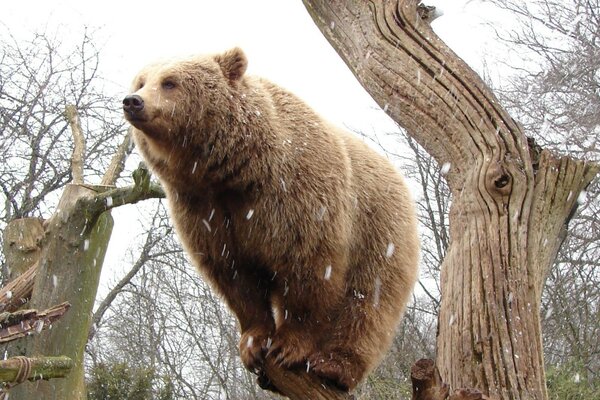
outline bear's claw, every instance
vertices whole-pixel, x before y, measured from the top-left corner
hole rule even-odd
[[[261,371],[270,338],[270,332],[268,329],[261,327],[253,327],[242,333],[239,344],[240,357],[246,368],[252,372],[257,374]]]

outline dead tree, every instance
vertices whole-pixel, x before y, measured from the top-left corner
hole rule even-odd
[[[490,90],[476,74],[434,34],[428,22],[431,9],[418,4],[418,0],[353,0],[346,1],[303,0],[317,25],[361,83],[383,109],[432,155],[440,165],[451,165],[447,177],[452,196],[450,216],[450,245],[442,266],[441,287],[442,293],[436,363],[444,381],[454,388],[476,387],[492,398],[519,399],[547,399],[540,327],[540,299],[546,271],[554,259],[569,215],[575,206],[579,194],[591,181],[599,170],[598,165],[555,154],[540,148],[526,137],[522,129],[501,106]]]

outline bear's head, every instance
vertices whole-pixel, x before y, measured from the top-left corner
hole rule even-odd
[[[153,64],[143,68],[133,81],[132,92],[123,99],[123,109],[125,117],[136,129],[136,134],[141,134],[152,141],[170,148],[195,142],[203,139],[191,137],[205,130],[206,121],[220,117],[219,113],[227,114],[232,91],[242,79],[247,67],[247,60],[242,50],[237,47],[221,54],[195,57],[187,59]],[[214,118],[206,118],[207,114]]]

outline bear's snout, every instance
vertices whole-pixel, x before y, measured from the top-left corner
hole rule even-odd
[[[142,97],[138,95],[134,94],[133,95],[129,95],[124,98],[123,103],[123,109],[127,116],[135,118],[144,108],[144,101]]]

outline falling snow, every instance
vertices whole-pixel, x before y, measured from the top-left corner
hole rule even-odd
[[[108,207],[112,207],[113,205],[113,198],[110,196],[106,198],[106,206]]]
[[[451,167],[451,163],[447,162],[443,164],[440,170],[441,175],[445,176],[446,175],[447,175]]]
[[[394,253],[395,249],[395,245],[394,244],[390,242],[387,247],[386,252],[385,254],[386,258],[391,258]]]
[[[251,219],[254,213],[254,209],[250,209],[247,213],[246,215],[246,219],[249,220]]]
[[[332,265],[328,265],[325,269],[324,279],[327,280],[329,280],[331,277],[332,269]]]
[[[83,250],[86,251],[89,249],[90,241],[89,239],[85,239],[83,245]]]
[[[583,190],[582,190],[578,196],[577,201],[578,204],[584,204],[587,200],[587,191]]]
[[[202,220],[202,221],[204,225],[208,231],[209,232],[211,232],[211,228],[209,222],[205,219]]]
[[[254,339],[254,337],[253,336],[249,336],[247,340],[247,348],[248,348],[252,347]]]
[[[7,291],[6,294],[5,293],[7,299],[11,299],[12,297],[12,293],[13,295],[12,291]]]
[[[316,216],[318,221],[322,221],[324,219],[325,211],[326,213],[326,208],[325,206],[321,206]]]
[[[376,307],[379,305],[381,293],[381,288],[382,284],[381,280],[378,276],[375,280],[374,286],[373,299],[373,306]]]

